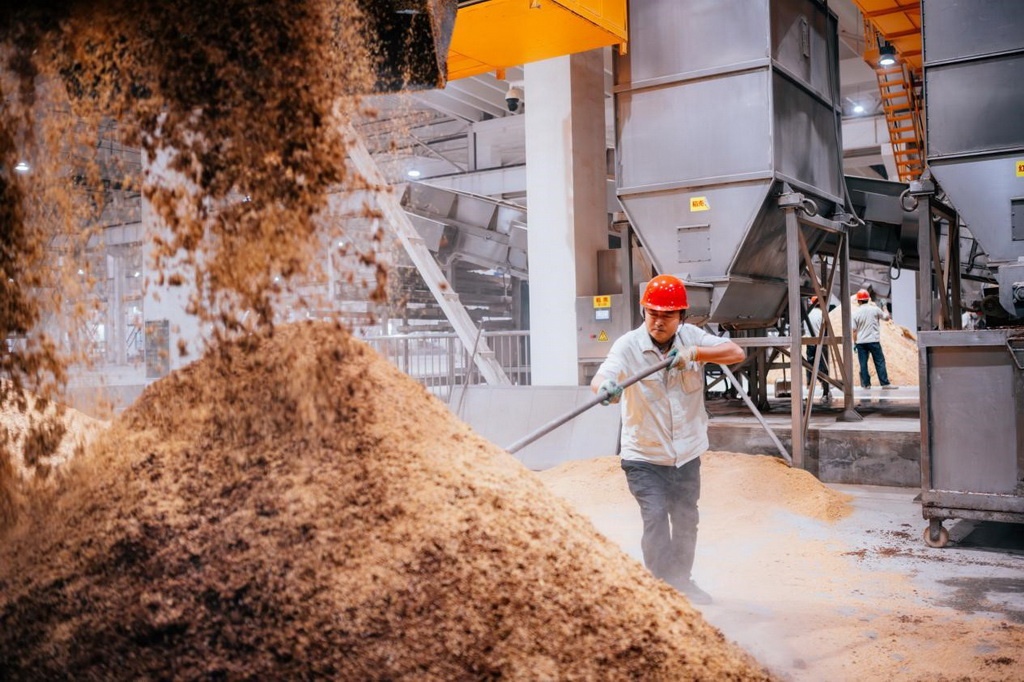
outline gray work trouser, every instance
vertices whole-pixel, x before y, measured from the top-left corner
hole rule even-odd
[[[623,459],[621,465],[626,475],[629,489],[640,506],[643,523],[641,546],[645,566],[657,577],[677,587],[689,580],[694,560],[699,517],[697,504],[700,496],[700,459],[696,458],[681,467],[663,466]]]

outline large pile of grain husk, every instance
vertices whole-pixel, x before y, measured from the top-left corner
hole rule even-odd
[[[68,678],[429,679],[767,679],[770,675],[708,625],[681,596],[620,551],[512,457],[475,434],[426,391],[335,325],[306,322],[221,348],[149,387],[78,464],[61,492],[43,498],[0,543],[0,668],[8,679]]]

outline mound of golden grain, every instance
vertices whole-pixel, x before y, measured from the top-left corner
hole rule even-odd
[[[767,673],[702,620],[683,598],[614,546],[507,453],[475,435],[439,401],[335,325],[311,323],[281,329],[273,336],[228,345],[150,387],[81,460],[62,491],[36,501],[36,506],[0,543],[0,668],[12,679],[75,677],[86,679],[154,677],[396,679],[768,679]]]

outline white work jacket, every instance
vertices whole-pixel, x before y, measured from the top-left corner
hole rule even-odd
[[[890,320],[889,314],[872,303],[859,304],[852,316],[852,324],[857,331],[855,344],[880,342],[880,320]]]
[[[642,461],[658,465],[679,467],[698,457],[708,449],[707,425],[708,421],[703,399],[704,385],[702,363],[691,362],[686,369],[661,370],[625,388],[621,400],[621,457],[627,460]],[[643,325],[617,339],[597,373],[620,382],[667,357],[659,351]],[[693,325],[684,323],[677,331],[673,346],[712,346],[727,342],[726,338],[714,336]]]

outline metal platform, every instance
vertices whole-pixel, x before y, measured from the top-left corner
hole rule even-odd
[[[820,393],[815,394],[815,403],[809,423],[804,468],[824,482],[832,483],[913,487],[921,486],[920,456],[921,452],[919,394],[918,386],[909,386],[892,391],[879,389],[854,389],[853,408],[863,417],[862,421],[841,421],[844,408],[841,396],[826,407],[820,405]],[[777,448],[765,430],[740,401],[719,399],[707,402],[710,415],[709,434],[711,449],[778,456]],[[771,409],[762,415],[784,446],[791,447],[791,419],[788,399],[771,398]]]

